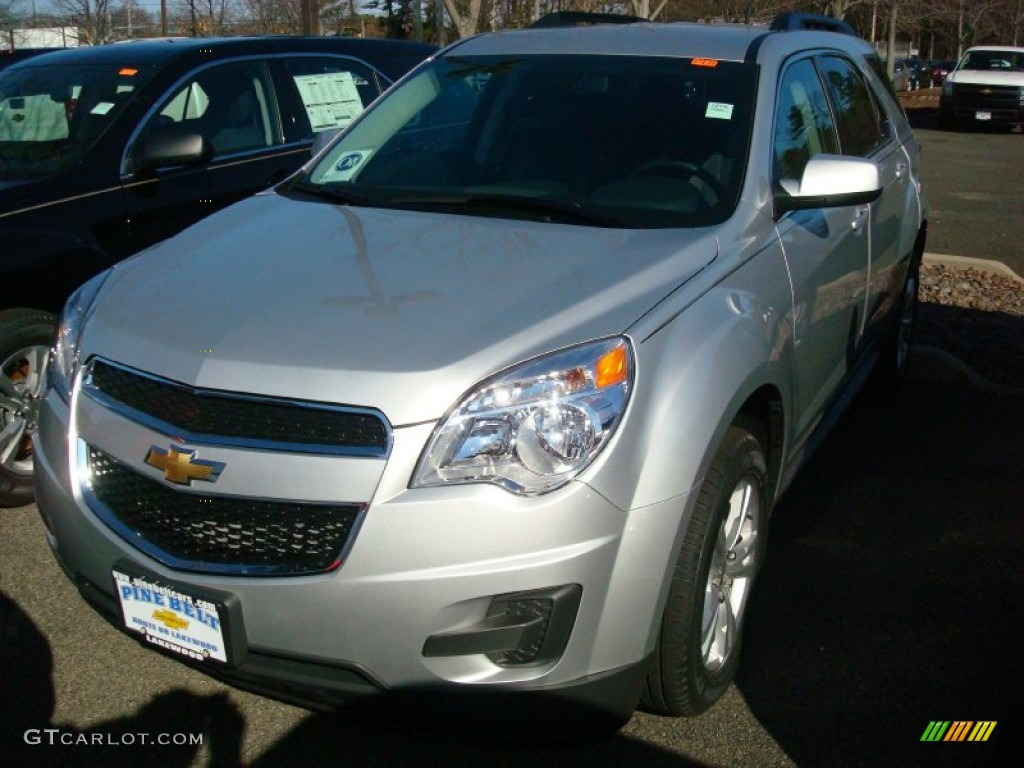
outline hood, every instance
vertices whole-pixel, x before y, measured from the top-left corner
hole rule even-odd
[[[964,69],[951,72],[947,77],[947,81],[958,84],[968,84],[1015,87],[1024,86],[1024,71],[976,70]]]
[[[294,200],[271,193],[244,200],[116,267],[98,297],[81,339],[83,359],[94,353],[193,386],[379,408],[395,426],[437,419],[473,384],[511,364],[571,344],[623,332],[657,302],[716,258],[716,240],[709,230],[618,230],[430,213],[360,208]]]

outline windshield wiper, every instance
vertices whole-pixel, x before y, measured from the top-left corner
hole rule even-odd
[[[368,197],[354,193],[348,189],[322,184],[316,184],[300,181],[287,188],[289,192],[295,191],[333,202],[359,206],[366,206],[378,204],[378,202]]]
[[[531,196],[489,193],[418,193],[396,195],[387,199],[387,205],[402,207],[424,205],[432,208],[436,206],[479,209],[501,209],[530,214],[546,222],[579,223],[604,227],[616,227],[621,225],[612,218],[585,210],[579,203],[563,201]]]

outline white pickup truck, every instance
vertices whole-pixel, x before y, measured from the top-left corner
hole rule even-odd
[[[976,124],[1004,125],[1010,127],[1024,124],[1024,48],[983,46],[968,49],[943,84],[940,104],[942,115],[947,126],[954,129]]]

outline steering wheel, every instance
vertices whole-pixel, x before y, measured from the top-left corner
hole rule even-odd
[[[660,158],[642,164],[632,172],[632,176],[645,175],[664,175],[664,171],[672,175],[682,176],[687,179],[698,178],[715,195],[715,201],[707,201],[712,204],[724,198],[726,194],[723,184],[708,170],[696,164],[687,161],[665,158]]]

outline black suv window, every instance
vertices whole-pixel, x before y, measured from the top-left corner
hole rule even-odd
[[[200,70],[175,87],[143,129],[134,147],[142,148],[151,134],[174,131],[199,133],[209,141],[216,157],[269,147],[280,143],[269,82],[262,62],[246,61],[219,65]]]
[[[823,56],[819,61],[835,110],[842,154],[866,157],[888,138],[884,116],[861,75],[849,60],[831,56]]]
[[[778,97],[773,146],[774,150],[774,179],[800,179],[808,160],[817,154],[838,152],[838,140],[825,93],[816,69],[810,59],[805,59],[792,64],[784,74]]]
[[[0,79],[0,181],[37,179],[62,171],[80,161],[105,132],[117,121],[129,102],[137,96],[153,73],[152,68],[103,65],[80,65],[75,67],[63,66],[33,67],[5,72]]]

